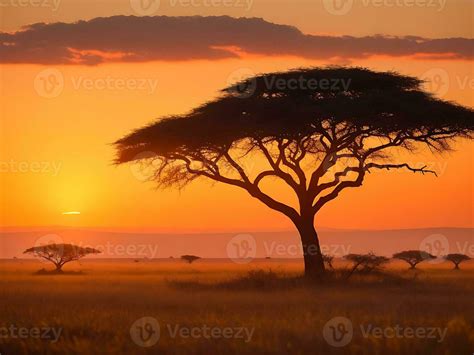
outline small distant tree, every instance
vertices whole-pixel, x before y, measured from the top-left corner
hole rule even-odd
[[[353,264],[351,269],[347,277],[350,277],[353,273],[357,271],[363,273],[368,273],[376,271],[380,271],[380,270],[389,260],[387,257],[375,255],[373,252],[366,254],[347,254],[344,258],[349,261]]]
[[[190,264],[199,259],[201,259],[200,257],[193,255],[182,255],[181,258],[182,259],[189,263]]]
[[[393,258],[396,259],[402,260],[406,262],[410,265],[410,269],[415,269],[418,264],[425,260],[429,260],[434,259],[437,257],[427,252],[418,250],[406,250],[408,251],[404,251],[393,254]]]
[[[323,260],[327,267],[331,268],[329,269],[334,269],[332,262],[333,262],[334,256],[326,254],[322,254]]]
[[[36,257],[44,259],[54,264],[56,268],[56,272],[61,272],[64,265],[69,262],[78,260],[90,254],[97,254],[101,252],[93,248],[87,247],[82,247],[70,244],[50,244],[30,248],[24,251],[24,254],[30,254]]]
[[[444,257],[445,260],[451,261],[454,265],[454,269],[458,270],[459,269],[459,264],[463,262],[472,259],[467,255],[463,254],[453,253],[454,254],[449,254]]]

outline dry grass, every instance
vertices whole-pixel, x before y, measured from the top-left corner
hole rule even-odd
[[[37,327],[49,326],[63,329],[58,342],[29,338],[24,340],[0,336],[0,354],[52,353],[89,354],[119,353],[206,354],[415,354],[472,354],[474,350],[474,304],[473,263],[466,263],[462,271],[452,271],[450,264],[422,265],[418,271],[407,271],[402,263],[391,263],[386,275],[356,277],[347,282],[335,278],[321,285],[310,284],[299,277],[302,270],[301,262],[266,260],[243,265],[202,260],[190,265],[179,261],[132,262],[134,261],[86,261],[66,266],[65,271],[83,271],[81,273],[58,275],[33,275],[46,265],[30,261],[0,261],[0,298],[2,314],[0,326]],[[170,337],[166,324],[173,326],[245,327],[254,331],[250,342],[241,339],[215,339]],[[360,325],[447,328],[446,338],[440,343],[437,339],[415,338],[379,338],[362,336]],[[157,344],[149,348],[138,347],[130,338],[130,327],[135,320],[144,316],[152,316],[160,322],[161,336]],[[337,315],[347,317],[353,323],[354,333],[352,341],[343,348],[330,347],[323,337],[323,328],[326,322]],[[342,263],[336,263],[337,268],[345,267]]]

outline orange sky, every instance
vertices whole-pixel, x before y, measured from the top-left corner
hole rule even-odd
[[[242,192],[231,187],[215,185],[205,182],[194,183],[183,191],[156,191],[152,183],[144,183],[129,166],[112,167],[114,152],[109,143],[158,116],[184,112],[215,96],[236,72],[262,72],[329,63],[292,57],[252,57],[216,61],[158,62],[131,64],[106,64],[94,67],[55,65],[51,66],[10,64],[0,66],[1,100],[0,179],[1,193],[0,226],[68,225],[98,227],[130,227],[180,230],[279,229],[292,227],[286,218],[268,209]],[[439,172],[438,178],[401,172],[370,174],[362,188],[343,192],[338,199],[325,207],[316,218],[318,225],[345,228],[396,228],[434,226],[473,226],[473,142],[459,142],[456,152],[440,156],[422,154],[406,158],[413,163],[425,163]],[[469,1],[448,2],[442,10],[354,6],[350,14],[343,16],[329,15],[318,1],[287,2],[255,0],[250,10],[223,8],[169,6],[170,2],[163,1],[159,14],[173,16],[194,14],[263,17],[267,20],[296,26],[305,33],[347,34],[361,36],[381,33],[392,35],[417,35],[436,38],[455,36],[472,37],[472,18],[469,14]],[[380,70],[393,70],[434,80],[433,85],[426,87],[444,98],[474,107],[472,61],[431,61],[387,57],[356,61],[352,63]],[[39,21],[71,21],[115,14],[133,14],[128,1],[115,2],[109,1],[96,2],[70,1],[60,4],[58,10],[7,7],[3,13],[2,31],[13,31],[26,24]],[[41,91],[39,81],[44,70],[57,72],[64,81],[61,92],[46,93]],[[62,215],[66,211],[80,211],[81,215]],[[120,87],[120,80],[128,80],[128,87]],[[283,191],[276,189],[276,193],[288,198]],[[102,85],[107,78],[113,84]]]

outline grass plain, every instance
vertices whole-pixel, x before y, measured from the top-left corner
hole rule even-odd
[[[449,263],[420,265],[418,270],[409,271],[403,263],[391,262],[383,275],[354,277],[348,280],[337,279],[318,285],[301,280],[302,262],[292,260],[257,260],[244,264],[213,260],[200,260],[190,265],[178,260],[157,260],[136,262],[127,260],[87,260],[66,265],[63,275],[35,275],[36,270],[50,266],[31,260],[0,260],[0,330],[0,351],[1,355],[22,354],[136,354],[147,353],[170,354],[454,354],[472,354],[474,350],[474,265],[472,261],[462,265],[462,270],[454,271]],[[151,348],[138,345],[131,339],[130,328],[137,319],[145,316],[157,319],[160,326],[160,339]],[[335,317],[346,317],[351,323],[353,331],[351,342],[342,347],[331,346],[322,334],[325,324]],[[204,325],[210,328],[241,328],[253,333],[250,338],[238,337],[235,330],[231,338],[220,336],[175,336],[168,329],[203,329]],[[13,337],[3,329],[13,326],[32,328],[51,327],[62,330],[58,341],[28,337],[22,339]],[[424,329],[427,334],[431,328],[446,329],[445,338],[422,336],[397,336],[391,331],[397,328]],[[389,330],[388,335],[364,334],[364,330],[374,327]],[[336,270],[346,267],[341,260],[335,263]]]

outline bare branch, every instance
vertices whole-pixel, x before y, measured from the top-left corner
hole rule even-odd
[[[418,172],[424,175],[426,173],[431,173],[437,176],[437,174],[435,171],[429,170],[426,169],[426,165],[420,168],[416,168],[410,167],[408,163],[398,164],[384,164],[370,163],[366,165],[365,165],[364,169],[369,172],[371,172],[369,170],[373,168],[380,169],[388,169],[386,170],[405,168],[416,173]]]

